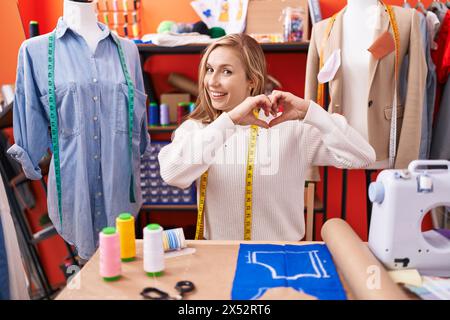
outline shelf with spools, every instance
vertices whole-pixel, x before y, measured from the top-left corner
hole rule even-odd
[[[98,0],[97,5],[98,19],[109,27],[115,33],[120,36],[135,39],[140,39],[141,35],[141,0]]]
[[[170,111],[170,107],[168,104],[164,103],[160,105],[152,101],[149,105],[148,110],[149,119],[148,126],[148,131],[152,133],[161,133],[170,132],[174,131],[195,108],[195,103],[191,102],[179,102],[176,107],[176,111],[177,123],[171,123]],[[174,119],[172,117],[172,122]]]

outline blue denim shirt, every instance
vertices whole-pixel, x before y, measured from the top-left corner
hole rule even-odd
[[[147,130],[146,111],[146,99],[138,50],[132,41],[120,38],[129,72],[135,87],[134,126],[132,130],[133,152],[132,167],[134,171],[136,204],[129,201],[130,161],[128,150],[128,92],[125,78],[121,66],[116,44],[108,28],[99,22],[103,34],[94,54],[82,37],[68,27],[61,17],[56,28],[55,53],[55,89],[58,117],[61,173],[63,229],[59,221],[54,165],[51,160],[48,184],[48,210],[50,218],[58,231],[66,241],[76,246],[81,257],[88,258],[94,253],[98,244],[98,234],[104,226],[114,226],[117,215],[125,211],[137,215],[142,203],[140,183],[140,159],[150,151],[150,138]],[[41,179],[41,174],[38,163],[51,145],[49,118],[47,62],[49,34],[24,41],[19,52],[14,109],[14,132],[15,144],[7,152],[20,163],[27,177],[31,179]]]

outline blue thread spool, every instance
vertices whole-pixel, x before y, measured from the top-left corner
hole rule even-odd
[[[164,251],[180,250],[187,247],[183,230],[182,228],[175,228],[177,229],[164,230],[163,233],[163,245]]]
[[[160,122],[161,126],[166,126],[170,125],[170,114],[169,105],[167,104],[161,104],[160,107]]]
[[[195,109],[196,106],[195,103],[191,102],[189,105],[189,113],[192,113]]]
[[[158,126],[159,124],[159,108],[157,103],[153,102],[151,102],[149,106],[149,125],[152,127]]]

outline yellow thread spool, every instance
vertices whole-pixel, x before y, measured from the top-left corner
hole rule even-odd
[[[129,213],[121,213],[116,219],[116,226],[120,236],[120,244],[121,260],[124,262],[134,261],[136,255],[135,234],[135,224],[134,217]]]
[[[139,36],[139,27],[137,23],[134,23],[132,26],[132,30],[133,36],[134,38],[138,38]]]

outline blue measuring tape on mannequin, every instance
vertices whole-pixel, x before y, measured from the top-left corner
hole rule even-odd
[[[55,62],[54,54],[55,52],[55,39],[56,33],[54,30],[49,37],[48,54],[48,96],[50,112],[50,127],[53,152],[53,156],[55,172],[56,185],[58,201],[58,211],[61,233],[63,229],[62,202],[61,173],[58,134],[58,117],[56,105],[55,86],[54,78]],[[130,159],[130,190],[129,197],[131,203],[135,203],[134,182],[134,177],[132,165],[132,135],[134,106],[134,97],[135,95],[134,86],[129,73],[120,41],[116,36],[112,35],[117,47],[121,65],[127,83],[128,91],[128,121],[129,125],[128,130],[129,146],[128,150]]]

